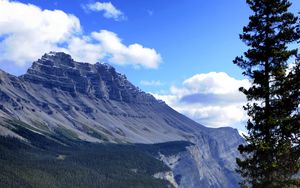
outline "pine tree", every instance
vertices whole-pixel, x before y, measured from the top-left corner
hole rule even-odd
[[[298,18],[288,10],[291,4],[288,0],[246,0],[254,14],[249,17],[249,24],[243,28],[243,33],[239,37],[249,48],[243,56],[235,58],[234,63],[244,70],[243,74],[251,80],[252,84],[249,89],[243,88],[239,90],[244,93],[248,99],[248,103],[244,108],[250,117],[247,123],[248,136],[245,136],[246,144],[238,146],[242,157],[237,159],[238,168],[237,170],[243,178],[241,185],[242,187],[267,188],[300,187],[300,183],[293,176],[299,172],[300,166],[300,137],[299,92],[300,88],[299,71],[299,61],[296,61],[296,65],[292,71],[288,72],[288,60],[297,55],[297,50],[288,48],[289,44],[297,41],[300,37],[296,26]]]

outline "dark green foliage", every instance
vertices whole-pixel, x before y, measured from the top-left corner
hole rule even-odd
[[[250,118],[247,124],[249,136],[245,136],[247,144],[239,146],[239,150],[243,158],[237,159],[238,171],[245,180],[240,184],[244,187],[267,188],[300,187],[299,181],[293,178],[299,171],[300,167],[300,163],[299,159],[300,155],[300,134],[299,97],[300,84],[299,75],[299,61],[296,61],[296,66],[293,71],[287,73],[287,62],[291,57],[295,57],[297,53],[297,49],[289,49],[288,45],[299,40],[299,33],[296,25],[298,18],[288,11],[291,4],[288,0],[246,0],[254,14],[250,18],[249,24],[243,28],[243,32],[240,36],[241,39],[249,48],[242,57],[237,57],[233,62],[244,70],[243,74],[251,79],[253,85],[248,89],[243,88],[239,89],[247,96],[249,103],[244,107],[247,111]]]
[[[15,123],[14,127],[14,131],[26,138],[30,143],[21,141],[13,138],[0,137],[0,187],[15,188],[13,187],[36,188],[53,188],[57,187],[62,188],[85,187],[110,188],[157,188],[172,187],[169,183],[164,180],[153,179],[153,175],[158,172],[170,171],[170,169],[154,157],[159,152],[170,154],[185,150],[185,147],[191,144],[184,142],[175,142],[162,144],[148,145],[141,144],[137,145],[103,144],[96,144],[73,140],[71,140],[61,135],[41,135],[33,132]]]

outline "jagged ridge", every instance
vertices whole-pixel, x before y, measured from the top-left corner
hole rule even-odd
[[[158,143],[183,140],[196,144],[173,156],[159,156],[173,171],[176,176],[180,187],[186,187],[190,188],[205,187],[231,188],[238,187],[237,183],[239,178],[234,172],[235,164],[235,159],[238,154],[236,148],[243,141],[236,130],[229,128],[211,129],[201,125],[180,114],[162,102],[157,100],[152,96],[141,91],[127,80],[125,76],[116,72],[114,68],[106,64],[97,63],[93,65],[74,61],[70,56],[64,53],[51,52],[35,62],[25,75],[18,77],[0,71],[0,134],[13,136],[22,139],[20,135],[14,132],[14,128],[11,123],[16,121],[28,129],[44,135],[53,134],[63,134],[71,139],[95,142],[138,143]]]
[[[138,103],[152,103],[156,102],[155,98],[152,96],[143,92],[128,81],[125,75],[116,72],[114,68],[108,64],[97,63],[93,65],[88,63],[78,63],[73,60],[70,55],[60,52],[61,53],[50,52],[49,54],[45,54],[42,58],[35,62],[25,75],[20,77],[24,80],[36,84],[40,84],[49,89],[59,89],[68,92],[75,97],[77,93],[85,94],[91,97],[95,97],[101,99],[115,100],[129,103],[133,102]]]

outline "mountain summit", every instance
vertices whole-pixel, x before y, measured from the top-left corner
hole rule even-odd
[[[36,61],[23,77],[27,81],[35,84],[39,84],[50,89],[55,89],[67,92],[74,97],[79,94],[83,94],[99,99],[103,99],[120,101],[128,103],[148,103],[155,102],[155,99],[150,95],[140,91],[139,89],[130,83],[124,75],[117,73],[113,67],[108,64],[103,64],[97,63],[94,65],[87,63],[79,63],[74,61],[71,56],[61,52],[51,52],[44,55],[40,60]]]
[[[177,141],[186,141],[193,143],[183,151],[170,155],[160,154],[158,158],[171,168],[178,186],[184,188],[212,187],[221,188],[231,188],[238,187],[239,176],[234,172],[235,166],[235,159],[238,155],[236,147],[243,141],[237,130],[230,128],[208,128],[193,121],[172,109],[165,103],[142,91],[129,82],[125,76],[119,73],[110,65],[97,63],[93,64],[76,62],[67,54],[60,52],[51,52],[42,56],[39,60],[35,61],[24,75],[17,77],[0,70],[0,135],[15,137],[22,140],[27,140],[17,132],[11,122],[17,122],[30,131],[44,135],[61,135],[73,140],[77,140],[100,143],[113,143],[134,144],[139,143],[150,144]]]

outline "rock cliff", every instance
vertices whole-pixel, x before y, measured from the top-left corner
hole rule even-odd
[[[175,155],[166,156],[162,155],[158,157],[168,165],[173,171],[174,177],[179,187],[184,188],[212,187],[221,188],[231,188],[238,187],[239,176],[234,172],[235,164],[235,158],[238,154],[236,147],[243,141],[236,130],[229,128],[222,128],[216,129],[208,128],[193,121],[172,109],[162,101],[156,100],[153,96],[142,91],[129,82],[125,76],[116,72],[112,66],[98,63],[94,64],[76,62],[69,55],[59,52],[50,52],[32,64],[25,75],[17,77],[0,70],[0,135],[9,135],[22,139],[22,137],[14,132],[14,128],[10,125],[11,121],[23,122],[27,129],[43,134],[61,134],[71,139],[85,140],[91,142],[138,143],[160,143],[172,141],[188,141],[194,144],[185,150]]]

